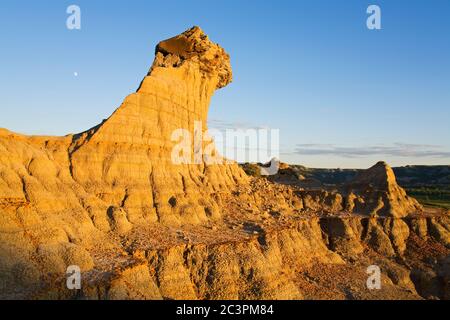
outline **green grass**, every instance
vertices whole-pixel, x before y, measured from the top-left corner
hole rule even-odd
[[[450,200],[444,199],[435,198],[428,196],[420,195],[416,195],[412,194],[412,196],[418,200],[421,204],[430,206],[443,208],[448,209],[450,209]]]
[[[246,164],[241,164],[241,166],[247,175],[253,176],[256,177],[260,177],[261,173],[260,175],[261,170],[259,166],[257,164],[245,163]]]
[[[407,193],[411,196],[417,199],[421,204],[430,206],[443,208],[450,209],[450,191],[447,186],[445,187],[432,186],[434,187],[409,188],[407,189]]]

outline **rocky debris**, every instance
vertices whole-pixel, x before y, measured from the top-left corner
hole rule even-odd
[[[91,299],[101,297],[108,299],[296,299],[304,298],[329,299],[397,299],[444,298],[448,296],[448,285],[447,258],[450,251],[429,233],[422,241],[408,227],[428,219],[422,217],[401,219],[393,218],[379,219],[353,216],[345,219],[329,217],[306,219],[290,222],[289,226],[278,229],[265,228],[256,235],[242,234],[241,238],[236,238],[236,233],[230,233],[229,238],[207,244],[199,235],[203,232],[212,232],[198,229],[184,230],[194,240],[188,244],[182,241],[163,248],[156,248],[149,244],[153,235],[147,232],[134,233],[128,236],[129,243],[133,243],[134,256],[139,251],[139,261],[130,261],[125,255],[109,276],[86,274],[90,285],[83,289],[81,297]],[[367,277],[366,268],[371,265],[378,265],[382,271],[382,290],[368,290],[365,285]],[[149,237],[138,245],[136,237]],[[58,295],[71,294],[60,288]]]
[[[337,270],[340,275],[347,274],[356,278],[348,287],[342,282],[331,290],[337,295],[352,299],[374,297],[363,293],[355,282],[360,280],[364,264],[378,262],[388,271],[383,276],[388,288],[375,297],[398,298],[448,297],[448,286],[442,285],[439,277],[447,277],[445,269],[449,243],[449,219],[442,211],[415,216],[420,207],[397,185],[389,167],[379,163],[343,188],[329,188],[319,183],[307,184],[309,178],[281,163],[280,170],[285,173],[284,180],[248,177],[236,163],[208,165],[203,159],[193,163],[173,163],[172,152],[177,142],[172,140],[172,133],[178,129],[205,131],[210,100],[216,89],[226,86],[232,79],[229,55],[219,46],[211,42],[199,27],[195,27],[157,45],[155,61],[136,92],[128,96],[117,110],[99,125],[83,133],[61,137],[24,136],[0,129],[0,298],[67,299],[76,298],[113,299],[296,299],[321,296],[308,291],[327,287],[326,281],[332,282],[333,276],[327,273],[317,279],[309,268],[315,264],[323,270]],[[82,271],[83,289],[75,293],[64,286],[65,269],[70,265],[79,265]],[[428,261],[419,254],[424,247],[438,262]],[[306,286],[306,278],[314,282]],[[295,172],[296,179],[289,178]]]

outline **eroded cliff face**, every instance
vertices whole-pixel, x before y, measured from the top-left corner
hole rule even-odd
[[[221,47],[211,42],[199,27],[195,27],[182,34],[158,44],[154,63],[136,93],[131,94],[107,120],[86,132],[62,137],[31,137],[0,130],[0,298],[179,299],[268,299],[331,298],[323,294],[328,289],[338,298],[393,298],[448,297],[448,255],[450,226],[448,216],[443,212],[426,212],[397,185],[391,169],[386,164],[378,164],[356,179],[353,183],[338,190],[310,188],[251,178],[235,163],[207,164],[204,158],[191,159],[194,164],[173,163],[173,150],[178,141],[172,135],[178,129],[186,129],[194,135],[206,132],[209,103],[214,91],[227,85],[232,79],[229,57]],[[383,277],[386,291],[370,292],[365,287],[365,268],[376,261],[387,270]],[[66,268],[76,264],[83,272],[82,290],[74,292],[65,287]],[[212,147],[204,142],[197,146],[193,140],[191,149]],[[422,248],[427,248],[427,258],[419,254]]]
[[[353,210],[375,216],[405,217],[411,214],[423,211],[422,207],[415,199],[408,196],[403,188],[398,185],[393,170],[384,162],[380,162],[371,168],[361,173],[351,182],[345,186],[349,195],[352,200],[348,204]]]
[[[303,201],[303,207],[307,209],[320,210],[332,213],[343,212],[349,213],[362,214],[374,217],[394,217],[401,218],[413,214],[417,214],[424,211],[423,207],[419,204],[417,200],[407,195],[404,189],[399,186],[396,181],[395,175],[391,167],[384,162],[379,162],[372,167],[366,170],[361,171],[352,181],[331,187],[323,184],[318,180],[310,179],[306,179],[302,176],[297,174],[293,168],[286,164],[282,164],[280,171],[269,179],[274,182],[298,187],[298,193]]]
[[[344,217],[317,217],[305,219],[285,219],[274,227],[265,226],[257,232],[250,232],[249,226],[231,231],[227,228],[216,230],[197,228],[188,228],[181,230],[158,230],[165,240],[156,244],[155,231],[150,229],[141,230],[128,234],[123,253],[113,257],[101,252],[103,261],[93,269],[83,273],[84,285],[81,291],[74,292],[65,289],[64,279],[51,279],[47,284],[33,291],[32,298],[89,299],[422,299],[449,298],[450,281],[448,253],[449,217],[375,218],[348,216]],[[379,266],[382,271],[382,290],[368,290],[366,286],[367,275],[366,270],[369,265]],[[113,261],[114,268],[103,269],[108,265]]]
[[[238,183],[245,183],[246,177],[236,164],[206,166],[201,153],[199,159],[194,159],[194,148],[207,148],[203,142],[198,147],[193,140],[190,146],[192,154],[188,156],[187,162],[197,164],[175,165],[172,153],[181,137],[173,136],[180,128],[192,133],[192,139],[206,133],[209,103],[215,90],[227,85],[232,78],[229,56],[222,48],[210,41],[200,28],[195,27],[178,36],[159,43],[156,49],[156,58],[147,77],[143,80],[137,92],[127,97],[121,107],[108,119],[97,128],[76,137],[70,148],[70,164],[73,177],[87,192],[100,195],[100,199],[117,207],[122,207],[127,213],[132,223],[140,220],[161,222],[171,224],[200,223],[212,218],[220,218],[220,213],[215,203],[210,201],[212,193],[227,191]]]

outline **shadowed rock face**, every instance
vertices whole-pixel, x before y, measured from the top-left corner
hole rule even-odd
[[[394,275],[383,279],[388,291],[377,294],[353,291],[352,298],[419,298],[410,280],[407,266],[398,266],[391,259],[406,256],[410,234],[417,234],[421,242],[434,241],[428,248],[437,256],[446,254],[450,241],[448,216],[442,215],[420,217],[413,221],[398,219],[420,209],[397,185],[391,169],[383,164],[378,164],[360,176],[343,191],[310,190],[249,177],[234,163],[207,165],[202,157],[193,164],[175,164],[172,153],[179,139],[172,133],[184,128],[195,135],[206,132],[209,103],[215,91],[232,81],[229,55],[219,46],[211,42],[199,27],[195,27],[180,35],[157,44],[155,62],[137,91],[125,98],[124,102],[106,121],[83,133],[61,137],[24,136],[0,129],[0,298],[47,298],[64,299],[78,297],[110,299],[280,299],[319,298],[301,274],[315,271],[314,264],[326,265],[343,275],[353,272],[356,280],[366,276],[364,265],[374,263],[366,258],[383,254],[382,262]],[[83,273],[83,290],[76,293],[65,288],[66,267],[78,265]],[[440,275],[430,276],[417,269],[416,275],[425,291],[432,295],[431,284],[448,293],[435,283]],[[337,296],[348,297],[348,288],[343,284],[334,288]],[[190,149],[212,147],[203,141],[200,146],[191,141]],[[326,280],[334,284],[334,272]],[[412,290],[405,293],[404,286]]]

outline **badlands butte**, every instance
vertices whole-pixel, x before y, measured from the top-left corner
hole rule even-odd
[[[136,93],[130,94],[109,118],[87,132],[61,137],[25,136],[2,129],[0,133],[0,298],[7,299],[450,299],[450,215],[444,210],[423,207],[397,184],[393,170],[384,161],[360,173],[350,181],[333,186],[323,186],[289,174],[290,166],[282,164],[279,174],[270,178],[249,176],[239,164],[228,162],[221,164],[174,164],[170,156],[176,142],[170,138],[174,130],[184,128],[193,131],[197,120],[206,131],[209,105],[213,93],[233,81],[229,56],[220,46],[210,41],[200,28],[195,27],[178,36],[157,44],[154,63]],[[81,267],[81,290],[68,290],[66,284],[66,269],[73,265]],[[371,264],[381,268],[381,290],[369,290],[366,285],[367,269]]]

